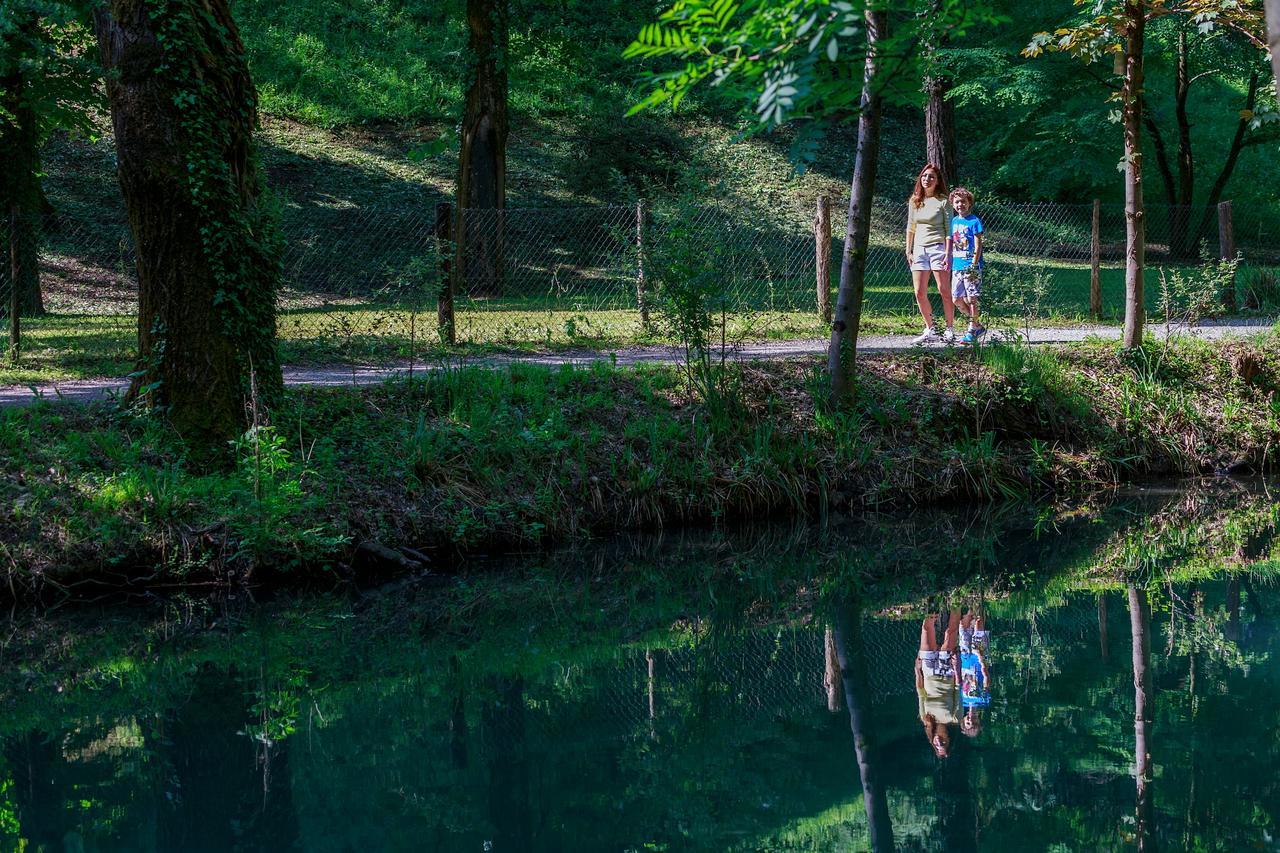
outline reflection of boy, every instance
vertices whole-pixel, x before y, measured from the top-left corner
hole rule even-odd
[[[979,612],[976,617],[971,612],[962,618],[959,635],[960,682],[960,704],[964,713],[961,721],[961,731],[972,738],[980,732],[982,723],[981,713],[991,702],[987,661],[990,634],[985,628],[985,617]]]

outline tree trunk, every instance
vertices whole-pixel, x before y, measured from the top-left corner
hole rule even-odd
[[[864,13],[868,40],[858,127],[858,140],[835,314],[830,341],[828,369],[831,375],[832,398],[837,402],[850,394],[864,291],[871,208],[879,155],[881,96],[878,90],[878,46],[887,35],[887,12],[869,10]]]
[[[1180,30],[1178,36],[1175,81],[1175,113],[1178,132],[1177,183],[1177,198],[1175,206],[1170,209],[1169,234],[1170,255],[1174,259],[1183,260],[1194,258],[1196,254],[1196,241],[1190,233],[1191,205],[1193,201],[1194,183],[1193,158],[1189,118],[1187,108],[1190,79],[1188,68],[1188,50],[1185,30]]]
[[[1265,16],[1267,27],[1269,49],[1271,57],[1273,76],[1277,90],[1280,91],[1280,0],[1265,0]]]
[[[467,18],[469,30],[469,50],[475,73],[467,91],[462,127],[456,202],[459,209],[457,244],[459,252],[454,269],[466,295],[492,296],[501,294],[503,287],[504,222],[501,214],[492,212],[505,210],[506,147],[508,132],[507,102],[508,20],[508,0],[467,0]]]
[[[1131,583],[1128,587],[1132,642],[1132,659],[1135,696],[1135,764],[1136,792],[1136,833],[1139,851],[1156,850],[1155,815],[1153,793],[1153,764],[1151,754],[1151,737],[1155,713],[1155,700],[1151,670],[1150,641],[1151,614],[1146,591]]]
[[[878,743],[871,724],[868,690],[869,678],[861,631],[861,609],[859,601],[845,601],[838,606],[834,629],[831,633],[853,737],[857,763],[868,822],[868,832],[872,850],[881,853],[894,849],[892,824],[887,805],[887,792],[879,777],[878,756]]]
[[[1126,300],[1123,344],[1126,349],[1136,347],[1142,343],[1145,315],[1143,280],[1145,261],[1145,217],[1142,189],[1142,146],[1141,142],[1143,66],[1145,14],[1141,0],[1126,0],[1124,12],[1128,27],[1125,60],[1125,81],[1122,93],[1123,105],[1126,224]]]
[[[943,76],[929,76],[924,82],[927,95],[925,118],[927,161],[939,167],[947,186],[954,186],[958,179],[958,166],[956,148],[954,109],[952,101],[946,97],[952,87],[951,80]]]
[[[268,403],[281,389],[281,376],[275,342],[275,298],[280,275],[280,252],[274,219],[260,203],[261,187],[253,139],[257,119],[256,96],[243,47],[225,0],[178,0],[160,5],[140,0],[113,0],[94,15],[115,132],[119,177],[137,253],[140,369],[128,395],[165,408],[177,431],[199,449],[215,451],[244,429],[251,382]]]
[[[44,313],[38,266],[39,229],[44,198],[40,184],[40,137],[38,119],[33,105],[31,72],[24,72],[23,66],[38,35],[38,20],[33,7],[29,7],[10,39],[0,40],[0,47],[9,57],[8,62],[0,65],[0,107],[14,118],[0,125],[0,162],[5,163],[5,180],[0,186],[0,211],[8,218],[6,262],[9,267],[9,285],[17,288],[18,315],[24,317],[36,316]],[[10,300],[5,300],[0,312],[7,315],[11,309]]]
[[[1244,143],[1250,120],[1245,115],[1251,115],[1256,105],[1256,101],[1261,75],[1255,70],[1251,76],[1247,92],[1244,111],[1238,122],[1226,160],[1207,197],[1201,219],[1196,231],[1195,242],[1197,243],[1207,235],[1220,201],[1233,172]]]

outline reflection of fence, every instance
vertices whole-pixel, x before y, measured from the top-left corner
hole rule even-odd
[[[451,280],[455,294],[454,315],[458,342],[505,344],[622,342],[663,335],[662,323],[650,324],[675,276],[712,271],[703,293],[708,306],[727,320],[731,338],[821,336],[813,211],[772,211],[767,220],[754,220],[724,205],[674,207],[639,203],[605,206],[463,211],[463,251],[455,251],[450,227],[438,232],[435,203],[412,207],[311,206],[304,212],[288,207],[282,222],[285,247],[279,329],[291,355],[404,355],[407,346],[437,341],[437,302]],[[981,202],[977,211],[986,225],[989,296],[1020,316],[1088,318],[1097,259],[1097,309],[1104,319],[1118,319],[1123,303],[1124,214],[1120,206],[1104,205],[1095,205]],[[136,309],[135,255],[122,218],[63,214],[45,218],[40,239],[40,284],[47,312],[66,323],[91,325],[97,333],[118,332],[121,347],[130,347]],[[866,310],[872,314],[912,314],[915,305],[902,252],[906,202],[877,203],[866,273]],[[1218,211],[1148,206],[1148,264],[1197,264],[1204,253],[1219,255]],[[1278,263],[1280,219],[1257,209],[1234,211],[1233,244],[1253,264]],[[845,216],[839,203],[833,203],[827,268],[830,288],[838,281]],[[1241,304],[1266,308],[1270,290],[1251,302],[1242,289]],[[9,292],[7,265],[0,265],[0,292]],[[34,329],[57,320],[33,318]],[[1154,270],[1148,291],[1156,299]]]

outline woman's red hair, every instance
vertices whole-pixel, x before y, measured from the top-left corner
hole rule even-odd
[[[936,164],[927,163],[917,176],[910,200],[913,207],[918,208],[922,205],[925,195],[921,179],[926,172],[932,171],[935,175],[936,179],[934,191],[934,196],[946,199],[948,195],[948,188],[941,169]]]

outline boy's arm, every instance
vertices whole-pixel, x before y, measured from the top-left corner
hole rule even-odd
[[[974,248],[974,254],[973,263],[976,267],[981,264],[983,249],[983,235],[980,231],[973,236],[975,241]]]

